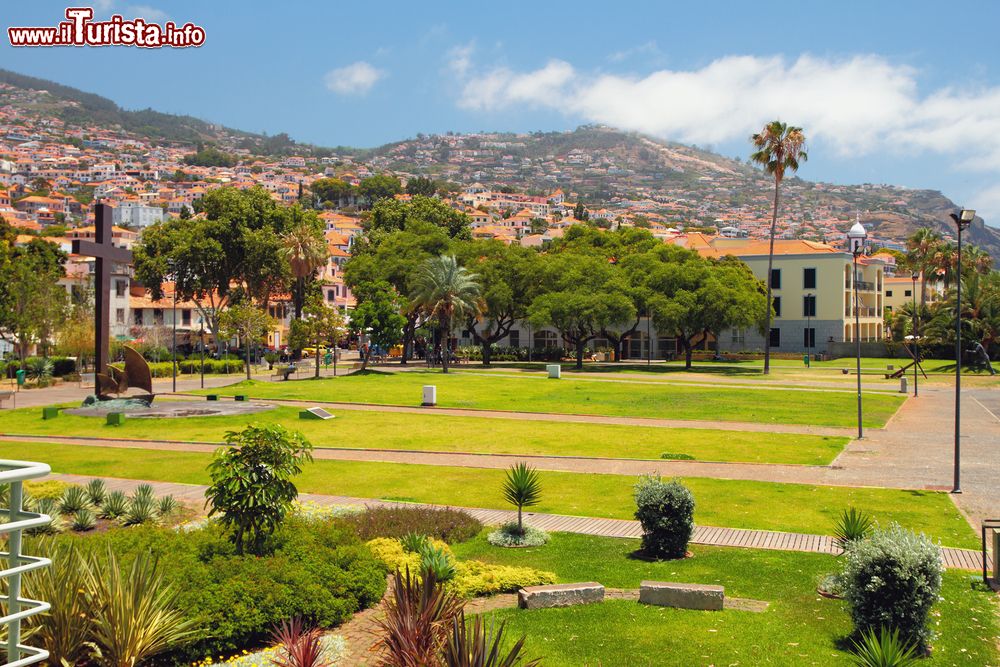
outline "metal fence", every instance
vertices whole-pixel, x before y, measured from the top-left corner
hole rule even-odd
[[[0,535],[7,536],[8,552],[0,552],[0,561],[7,567],[0,571],[0,578],[6,583],[6,613],[0,619],[0,626],[6,627],[7,639],[4,667],[20,667],[44,661],[49,657],[48,651],[21,644],[21,621],[26,618],[49,610],[50,603],[21,597],[22,574],[51,565],[50,559],[29,556],[22,553],[22,534],[24,530],[48,524],[52,520],[47,515],[26,511],[23,506],[23,481],[47,476],[51,470],[47,464],[0,459],[0,486],[6,487],[8,507],[0,510],[0,518],[5,519],[0,525]]]

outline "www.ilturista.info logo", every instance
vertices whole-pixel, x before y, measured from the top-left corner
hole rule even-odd
[[[13,47],[66,46],[132,46],[146,48],[156,48],[167,47],[180,48],[201,46],[205,40],[205,29],[189,22],[180,27],[170,20],[162,25],[139,18],[128,20],[116,14],[106,21],[93,21],[94,11],[89,7],[72,7],[65,10],[66,21],[61,21],[56,27],[9,27],[7,31],[10,42]]]

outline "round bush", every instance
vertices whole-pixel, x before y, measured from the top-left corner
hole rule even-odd
[[[510,522],[501,526],[496,530],[489,533],[487,539],[491,545],[503,547],[535,547],[545,545],[549,540],[549,535],[542,530],[529,526],[524,526],[523,535],[519,530],[517,522]]]
[[[684,557],[694,528],[693,518],[695,503],[692,493],[677,480],[666,482],[657,477],[644,477],[635,488],[635,499],[637,507],[635,517],[643,528],[642,545],[644,553],[657,558],[672,559]]]
[[[885,628],[897,629],[902,639],[924,650],[931,635],[927,622],[931,607],[938,598],[941,582],[942,567],[940,551],[924,534],[919,535],[893,524],[888,530],[876,530],[867,538],[856,542],[846,553],[844,571],[840,579],[855,628],[855,636]]]

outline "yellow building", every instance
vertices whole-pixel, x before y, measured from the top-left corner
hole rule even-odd
[[[775,314],[769,334],[772,350],[782,352],[826,351],[828,342],[854,341],[859,334],[861,341],[881,341],[883,337],[883,308],[885,304],[885,261],[876,257],[859,257],[855,276],[853,257],[849,252],[823,243],[801,240],[775,240],[771,282]],[[762,280],[767,278],[768,242],[754,239],[710,238],[700,234],[689,234],[674,241],[708,257],[735,256],[747,263],[756,276]],[[764,340],[759,331],[747,329],[724,331],[719,338],[719,351],[754,351],[763,349]],[[858,289],[858,327],[852,307],[855,283]]]

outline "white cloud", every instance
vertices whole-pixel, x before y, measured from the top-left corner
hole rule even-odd
[[[464,78],[468,73],[472,66],[472,58],[475,48],[474,41],[467,44],[454,46],[448,51],[447,58],[447,66],[450,71],[460,78]]]
[[[468,67],[458,106],[477,111],[495,111],[522,106],[553,109],[570,116],[689,143],[712,144],[744,139],[774,117],[804,127],[810,140],[819,141],[846,157],[885,152],[907,155],[928,152],[961,156],[963,167],[980,170],[1000,168],[1000,88],[985,88],[968,91],[945,89],[920,95],[917,70],[872,54],[839,59],[803,55],[793,60],[777,56],[727,56],[694,70],[661,69],[644,76],[582,72],[563,60],[553,60],[537,70],[518,72],[502,67],[477,72]]]
[[[662,61],[663,55],[656,42],[651,40],[647,42],[614,52],[608,56],[608,60],[615,63],[619,63],[637,56],[643,56],[651,58],[657,62]]]
[[[128,14],[135,17],[141,18],[148,22],[163,23],[170,17],[166,12],[147,5],[130,5],[127,9]]]
[[[365,95],[381,79],[386,76],[386,72],[377,68],[366,62],[360,61],[330,71],[325,76],[325,84],[328,89],[339,94],[348,95]]]

